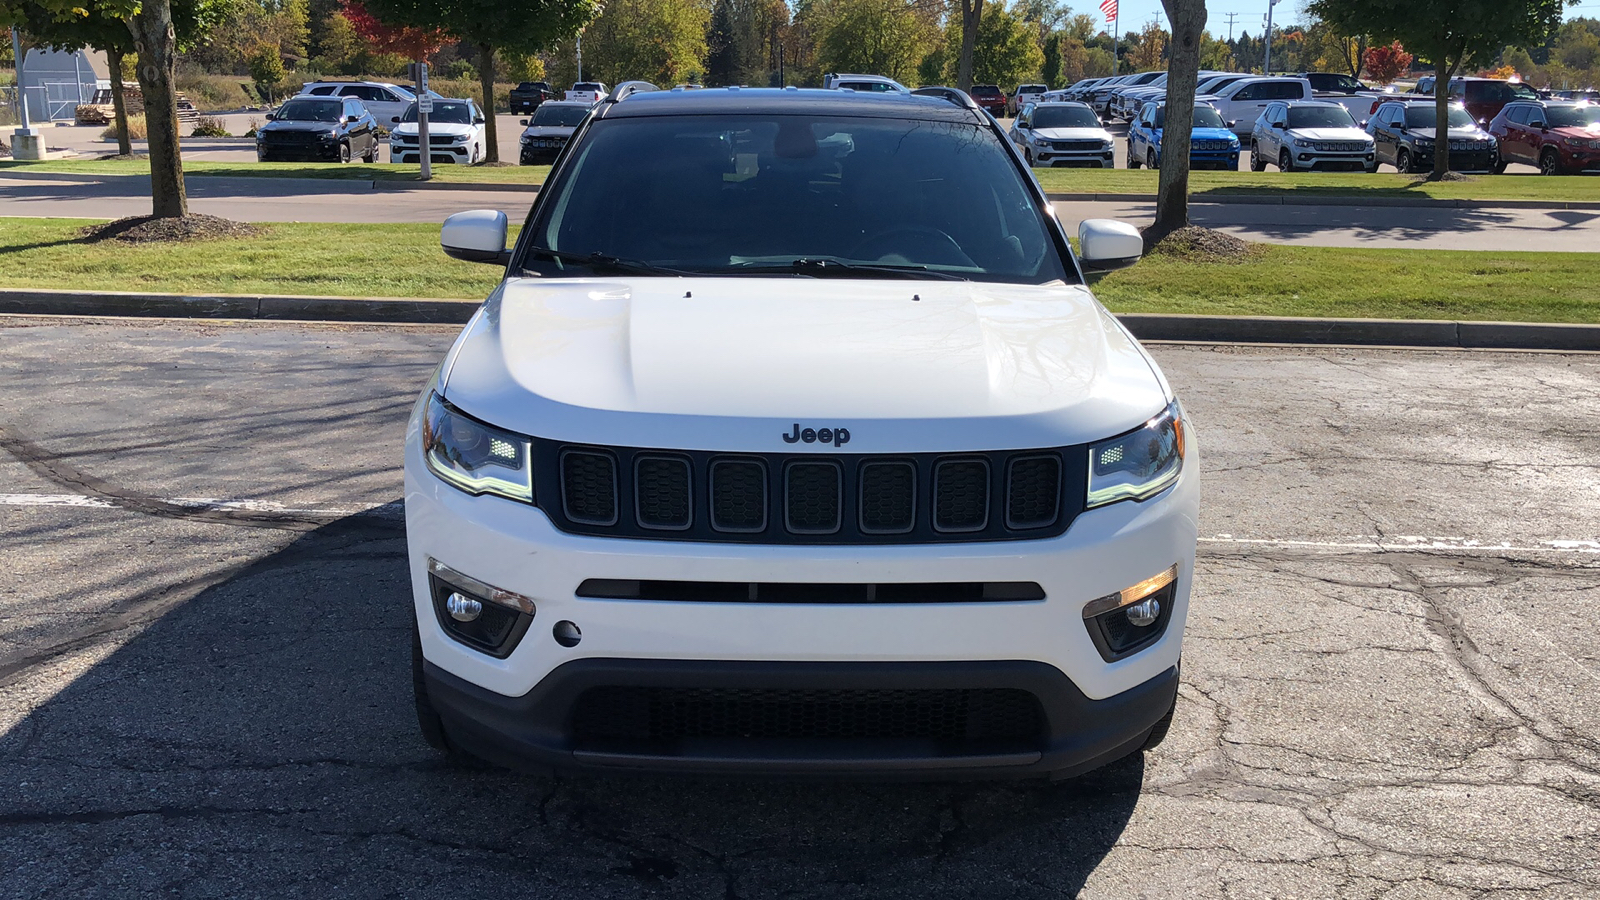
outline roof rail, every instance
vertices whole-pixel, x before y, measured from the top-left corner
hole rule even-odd
[[[635,80],[622,83],[615,88],[607,98],[607,102],[613,103],[622,101],[633,94],[637,93],[659,91],[658,87],[648,82]]]
[[[925,86],[912,90],[911,95],[940,97],[955,105],[965,108],[975,110],[980,109],[975,101],[966,93],[957,89],[943,86]]]

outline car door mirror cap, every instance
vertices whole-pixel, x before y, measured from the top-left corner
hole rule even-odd
[[[503,211],[479,209],[453,214],[446,219],[441,229],[441,247],[447,256],[465,261],[494,264],[503,266],[509,264],[510,254],[505,245],[508,228],[508,218]]]
[[[1143,238],[1136,227],[1126,222],[1112,219],[1088,219],[1081,222],[1079,228],[1079,258],[1084,271],[1090,273],[1107,272],[1131,266],[1141,258],[1144,247]]]

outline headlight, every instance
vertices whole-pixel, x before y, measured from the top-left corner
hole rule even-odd
[[[461,143],[465,142],[469,140],[471,136],[469,135],[456,135],[452,136],[452,140],[457,143]]]
[[[1292,144],[1296,147],[1303,148],[1308,148],[1312,146],[1312,141],[1301,139],[1294,139]]]
[[[1423,149],[1432,148],[1434,142],[1432,139],[1422,138],[1418,138],[1415,143],[1418,148]]]
[[[1087,507],[1092,508],[1127,499],[1139,500],[1152,496],[1171,486],[1180,474],[1184,450],[1184,427],[1179,406],[1175,400],[1169,407],[1137,430],[1090,447]]]
[[[525,438],[487,425],[470,418],[449,406],[436,394],[430,394],[423,429],[423,454],[430,470],[452,486],[472,494],[488,493],[526,502],[533,501],[532,472],[529,441]]]
[[[1105,139],[1101,141],[1102,149],[1112,149],[1114,146],[1114,141],[1109,139]]]
[[[1241,143],[1237,136],[1231,136],[1229,139],[1229,145],[1231,149],[1236,149],[1240,147]]]
[[[1030,140],[1035,147],[1045,148],[1049,147],[1050,143],[1046,138],[1035,136]]]

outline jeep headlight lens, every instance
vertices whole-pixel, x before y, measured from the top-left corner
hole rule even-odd
[[[530,447],[527,439],[470,418],[446,404],[437,394],[430,394],[423,426],[423,454],[429,469],[436,475],[456,488],[475,495],[487,493],[532,503],[533,495]]]
[[[1087,507],[1092,508],[1128,499],[1138,500],[1152,496],[1171,486],[1177,479],[1181,470],[1184,451],[1184,428],[1179,405],[1174,401],[1168,408],[1135,431],[1090,446]]]
[[[1308,148],[1313,145],[1311,141],[1297,138],[1293,140],[1293,146],[1300,148]]]

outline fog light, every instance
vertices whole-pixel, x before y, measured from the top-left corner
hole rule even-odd
[[[1158,599],[1148,598],[1128,607],[1126,613],[1129,623],[1137,627],[1147,627],[1155,623],[1161,613],[1161,605]]]
[[[1118,592],[1098,598],[1085,605],[1083,612],[1086,627],[1097,649],[1107,662],[1127,657],[1156,642],[1165,630],[1176,589],[1177,566],[1173,565],[1161,572]]]
[[[475,620],[481,615],[482,605],[479,601],[453,591],[446,600],[446,607],[451,617],[458,622],[470,622]]]

